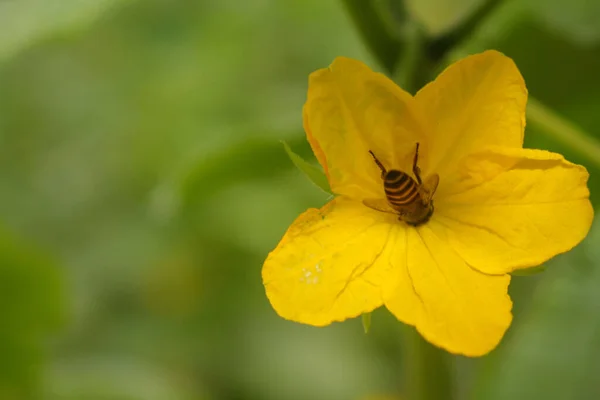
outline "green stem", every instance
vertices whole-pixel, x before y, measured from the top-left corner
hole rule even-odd
[[[406,398],[413,400],[451,400],[455,398],[451,374],[450,355],[426,342],[414,328],[407,326],[405,330],[405,345],[406,360],[404,368],[406,369]]]
[[[380,16],[374,1],[372,0],[341,0],[345,5],[352,20],[368,48],[388,73],[394,71],[401,47],[401,42],[390,34],[386,29],[385,25]]]
[[[542,132],[555,139],[584,157],[596,167],[600,168],[600,142],[586,133],[570,121],[560,116],[537,100],[530,97],[528,101],[527,110],[528,123],[538,129]]]
[[[394,81],[401,87],[407,91],[413,93],[420,88],[422,79],[419,79],[423,71],[419,71],[420,67],[423,66],[423,62],[425,38],[422,29],[415,21],[410,20],[406,22],[405,33],[406,41],[402,57],[399,62],[397,67],[394,72]]]
[[[438,62],[444,58],[447,53],[458,46],[463,41],[471,37],[474,31],[479,28],[482,24],[501,4],[504,0],[487,0],[480,5],[461,25],[440,37],[433,39],[428,45],[427,51],[429,58],[433,61]]]

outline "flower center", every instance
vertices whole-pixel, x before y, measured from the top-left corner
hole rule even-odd
[[[369,152],[382,173],[383,186],[387,201],[390,206],[398,215],[400,220],[405,222],[410,225],[415,226],[421,225],[429,220],[434,210],[432,197],[439,183],[439,177],[436,173],[429,177],[423,182],[420,175],[420,170],[418,166],[419,143],[417,143],[413,162],[413,168],[414,180],[408,173],[398,170],[387,170],[371,150]]]

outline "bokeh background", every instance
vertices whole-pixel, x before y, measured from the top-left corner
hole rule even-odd
[[[365,335],[359,319],[322,328],[306,327],[279,319],[265,298],[260,275],[262,262],[294,218],[308,207],[319,207],[328,199],[288,160],[279,141],[286,140],[296,152],[313,161],[300,123],[309,72],[328,65],[338,54],[358,58],[382,70],[362,40],[343,1],[324,0],[1,0],[0,5],[0,400],[42,399],[57,400],[347,400],[405,399],[407,350],[402,340],[406,329],[383,310],[375,311],[370,334]],[[512,279],[515,321],[498,349],[481,359],[447,357],[454,367],[457,399],[599,399],[600,391],[600,226],[595,224],[588,238],[578,248],[549,262],[545,273]],[[523,73],[532,96],[600,140],[600,2],[581,0],[501,0],[455,50],[462,55],[494,47],[513,57]],[[406,0],[410,15],[434,32],[454,26],[485,0]],[[593,202],[600,201],[600,160],[577,151],[565,141],[529,126],[525,145],[558,151],[589,168]],[[401,0],[377,0],[386,6]]]

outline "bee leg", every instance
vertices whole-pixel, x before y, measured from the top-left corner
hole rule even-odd
[[[381,175],[382,179],[383,179],[387,171],[386,170],[382,163],[379,161],[371,150],[369,150],[369,152],[373,158],[375,162],[380,169],[381,171]]]
[[[417,141],[416,146],[416,148],[414,157],[413,162],[413,172],[417,181],[417,182],[421,186],[422,182],[420,175],[420,169],[417,164],[418,162],[419,147],[419,143]]]

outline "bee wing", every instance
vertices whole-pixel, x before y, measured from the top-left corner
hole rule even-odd
[[[364,199],[363,204],[370,208],[375,210],[378,211],[389,213],[396,214],[396,212],[389,204],[386,199]]]
[[[431,200],[436,190],[439,183],[439,174],[433,174],[427,178],[423,184],[419,187],[419,191],[422,199],[424,203],[429,203]]]

